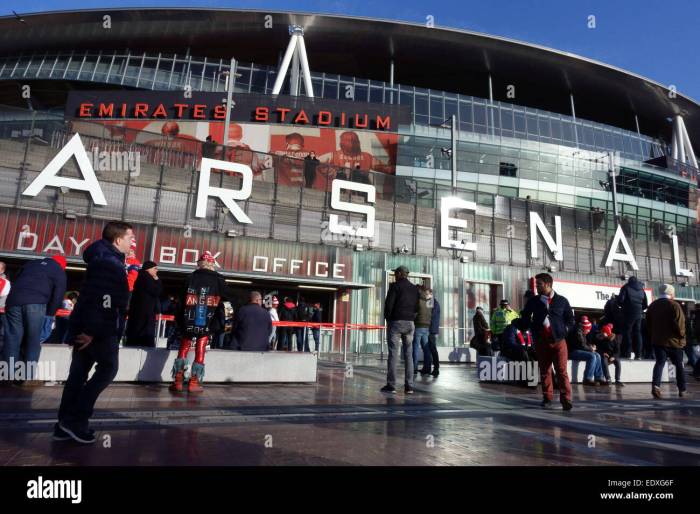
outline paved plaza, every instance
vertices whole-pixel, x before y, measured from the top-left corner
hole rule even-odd
[[[331,359],[320,360],[317,384],[209,385],[201,396],[172,396],[164,384],[114,384],[99,398],[92,426],[98,434],[98,443],[88,447],[52,440],[51,433],[62,390],[61,385],[30,388],[0,387],[0,466],[200,465],[314,465],[319,466],[374,465],[534,465],[551,466],[626,465],[699,465],[700,459],[700,383],[688,375],[691,398],[678,398],[675,385],[662,385],[664,400],[653,400],[649,384],[628,384],[625,388],[573,386],[574,411],[563,412],[557,402],[554,410],[542,411],[538,392],[525,387],[478,383],[474,365],[442,365],[440,377],[416,378],[416,394],[387,396],[379,391],[385,382],[385,362],[375,357],[353,357],[351,366]]]

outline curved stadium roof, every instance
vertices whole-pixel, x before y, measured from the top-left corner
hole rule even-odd
[[[297,24],[305,28],[305,41],[312,71],[389,81],[389,62],[394,59],[396,83],[488,98],[488,74],[492,75],[494,99],[570,115],[569,93],[574,94],[577,117],[635,130],[634,115],[638,116],[642,133],[670,140],[671,126],[667,119],[675,113],[683,115],[692,141],[700,141],[700,105],[694,100],[679,93],[672,100],[667,87],[633,73],[580,56],[514,40],[462,30],[393,21],[332,15],[224,9],[140,8],[136,9],[106,9],[52,12],[22,15],[24,24],[12,16],[0,18],[0,54],[11,55],[35,51],[70,50],[129,49],[133,52],[183,53],[188,47],[191,55],[212,58],[231,58],[275,66],[289,41],[288,25]],[[112,16],[112,30],[102,29],[102,17],[105,13]],[[506,86],[515,85],[516,99],[506,99]],[[265,28],[265,17],[273,15],[273,29]]]

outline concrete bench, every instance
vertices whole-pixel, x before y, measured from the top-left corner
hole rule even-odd
[[[512,362],[503,357],[497,356],[492,357],[486,356],[478,356],[476,360],[476,373],[480,381],[511,383],[518,380],[530,380],[531,373],[537,373],[537,382],[539,379],[537,368],[525,368],[518,362]],[[622,359],[621,379],[622,383],[651,383],[655,360],[642,360],[642,361]],[[582,383],[584,378],[585,362],[568,360],[567,368],[571,383]],[[669,361],[662,374],[662,382],[675,381],[675,368]],[[610,366],[609,371],[614,381],[614,366]]]
[[[455,347],[437,346],[438,355],[440,363],[458,363],[462,362],[467,363],[475,363],[477,359],[477,354],[476,350],[468,346],[459,346]],[[419,363],[423,361],[423,354],[422,349],[419,349],[418,360]]]
[[[317,357],[311,353],[263,352],[248,352],[224,350],[210,350],[206,352],[205,365],[205,382],[214,383],[220,382],[271,383],[311,383],[317,381]],[[121,348],[119,354],[119,370],[115,381],[130,382],[168,382],[172,380],[171,370],[178,351],[159,348]],[[56,375],[52,380],[63,381],[67,378],[71,360],[71,348],[65,345],[51,344],[43,344],[39,364]],[[194,350],[187,355],[191,364],[194,358]]]

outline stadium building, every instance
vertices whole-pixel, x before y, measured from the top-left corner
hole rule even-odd
[[[313,14],[207,9],[109,9],[33,14],[0,18],[0,222],[4,227],[0,254],[12,267],[29,258],[60,252],[68,257],[71,284],[79,285],[84,266],[79,255],[108,219],[124,219],[136,225],[138,258],[158,261],[167,288],[174,292],[203,249],[215,253],[220,270],[241,295],[252,288],[322,303],[325,322],[382,324],[383,300],[397,265],[408,265],[413,280],[433,287],[443,311],[440,345],[450,347],[468,342],[475,307],[490,311],[505,297],[518,309],[534,275],[546,270],[555,275],[555,289],[569,298],[576,312],[600,315],[605,302],[632,273],[645,282],[650,297],[658,283],[672,282],[689,309],[700,296],[697,199],[698,167],[692,142],[700,141],[700,105],[674,88],[593,60],[536,45],[468,31],[385,20]],[[347,337],[349,351],[380,352],[380,332],[356,330]],[[324,350],[341,350],[343,337],[327,337]],[[319,161],[304,159],[313,151]]]

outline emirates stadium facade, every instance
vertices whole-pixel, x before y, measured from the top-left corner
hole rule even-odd
[[[689,310],[700,296],[697,193],[698,169],[692,142],[700,141],[700,105],[679,91],[612,66],[540,46],[472,32],[392,21],[313,14],[204,9],[110,9],[44,13],[0,18],[0,219],[5,227],[0,254],[12,269],[28,258],[59,252],[68,256],[71,283],[79,284],[82,271],[81,249],[98,236],[105,219],[123,219],[135,224],[139,258],[158,261],[166,286],[174,291],[201,251],[211,250],[221,271],[242,297],[250,288],[322,302],[324,322],[382,325],[383,299],[394,268],[406,264],[414,281],[431,285],[442,307],[440,346],[459,346],[470,340],[473,311],[480,304],[487,312],[505,297],[518,309],[534,275],[547,269],[577,312],[595,314],[632,273],[645,282],[650,297],[658,284],[671,282]],[[345,338],[351,352],[381,352],[381,331],[356,330]],[[341,337],[326,337],[324,351],[342,349]],[[319,161],[304,160],[313,150]]]

